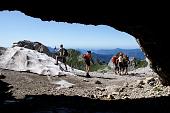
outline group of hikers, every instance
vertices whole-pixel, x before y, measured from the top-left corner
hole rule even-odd
[[[121,52],[118,52],[117,54],[112,57],[112,61],[114,65],[114,70],[115,74],[121,74],[119,75],[123,74],[127,75],[128,73],[128,64],[130,63],[129,58],[127,55]]]
[[[115,74],[128,74],[128,66],[129,60],[128,56],[124,54],[121,52],[118,53],[112,57],[112,61],[114,65],[114,70]],[[60,62],[64,63],[66,71],[67,71],[66,57],[68,56],[67,48],[66,50],[63,46],[63,44],[61,44],[59,49],[55,52],[57,53],[56,56],[56,65],[58,65],[58,61],[62,61]],[[91,62],[93,65],[94,63],[94,61],[93,60],[91,51],[87,51],[87,53],[85,53],[82,55],[82,59],[83,58],[85,63],[86,77],[90,78],[91,77],[89,73],[90,71]],[[55,48],[56,50],[56,47]]]

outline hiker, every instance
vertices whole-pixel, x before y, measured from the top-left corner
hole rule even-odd
[[[123,70],[125,75],[128,75],[128,70],[129,58],[127,55],[123,55]]]
[[[120,76],[122,72],[123,74],[123,53],[121,51],[119,54],[118,60],[119,72]]]
[[[83,56],[86,66],[86,77],[90,78],[89,72],[90,70],[90,63],[92,62],[94,65],[94,62],[92,58],[91,51],[87,51],[87,53],[85,54],[83,54]]]
[[[56,65],[58,65],[58,61],[61,61],[63,64],[64,62],[65,68],[67,71],[66,58],[68,56],[68,52],[67,51],[63,46],[63,44],[61,44],[59,49],[56,53]]]
[[[112,61],[114,65],[114,70],[115,74],[119,73],[118,60],[118,55],[114,55],[112,58]]]

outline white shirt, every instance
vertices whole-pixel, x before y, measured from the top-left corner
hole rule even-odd
[[[123,57],[121,56],[119,56],[118,59],[119,62],[123,62]]]

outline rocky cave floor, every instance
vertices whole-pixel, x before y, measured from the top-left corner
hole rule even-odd
[[[125,100],[149,98],[169,97],[170,93],[170,86],[164,86],[160,84],[158,77],[155,73],[149,75],[146,73],[140,74],[142,73],[131,73],[128,75],[116,75],[111,72],[109,73],[103,73],[105,74],[100,73],[100,75],[95,72],[91,73],[92,78],[87,78],[83,76],[45,76],[32,73],[11,71],[11,70],[0,69],[1,74],[5,77],[0,79],[2,83],[7,83],[8,90],[0,93],[8,94],[9,92],[15,101],[8,99],[4,101],[3,105],[13,105],[10,103],[15,103],[20,102],[17,106],[27,106],[26,109],[29,109],[27,104],[30,103],[39,107],[36,108],[43,108],[39,106],[41,102],[45,104],[43,105],[47,105],[47,103],[52,103],[56,105],[56,101],[61,101],[57,104],[63,105],[64,101],[69,105],[72,104],[76,104],[80,109],[83,105],[77,104],[85,101],[85,105],[89,104],[94,108],[98,105],[98,101],[106,103],[118,100]],[[51,112],[62,113],[73,113],[78,111],[65,109],[61,108]],[[55,82],[64,80],[70,83],[75,84],[67,87],[59,85]],[[28,106],[32,109],[31,113],[37,113],[41,112],[45,113],[44,110],[33,110],[33,107]],[[80,113],[88,113],[88,110],[83,107],[83,111],[79,111]],[[97,101],[95,106],[90,104],[92,102],[86,102],[87,101]],[[54,102],[50,102],[52,96],[52,101],[58,99]],[[5,108],[0,110],[7,110]],[[71,102],[69,99],[66,98],[71,98]],[[77,100],[74,98],[80,98]],[[101,110],[102,113],[105,112]],[[41,99],[44,97],[44,100]],[[111,111],[106,112],[110,113]]]

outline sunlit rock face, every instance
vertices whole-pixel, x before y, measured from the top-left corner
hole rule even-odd
[[[134,36],[144,52],[147,57],[151,62],[151,65],[154,71],[159,74],[163,84],[166,85],[170,85],[170,60],[166,60],[170,57],[168,54],[169,49],[168,44],[169,42],[167,36],[169,35],[166,26],[167,28],[167,23],[169,23],[169,19],[167,17],[166,13],[168,10],[161,9],[156,7],[157,6],[152,6],[152,8],[146,4],[141,7],[138,5],[134,5],[134,2],[133,4],[133,10],[131,10],[131,6],[127,5],[126,8],[125,6],[117,8],[123,4],[114,4],[114,6],[118,6],[116,7],[110,7],[110,3],[106,3],[105,6],[109,5],[107,6],[109,7],[103,8],[99,7],[101,6],[91,7],[89,5],[88,10],[85,10],[87,7],[82,6],[82,5],[76,5],[76,9],[79,6],[77,10],[73,10],[72,5],[68,6],[66,11],[62,12],[61,6],[65,7],[65,4],[58,4],[51,2],[43,2],[45,3],[40,5],[36,5],[35,6],[34,1],[28,0],[30,1],[23,2],[18,0],[14,0],[9,4],[8,0],[2,4],[0,4],[0,10],[8,10],[12,11],[14,10],[18,10],[24,13],[29,16],[36,17],[34,18],[39,18],[44,21],[49,21],[53,20],[57,22],[79,23],[83,24],[102,25],[107,25],[112,27],[116,29],[130,34]],[[57,14],[61,15],[61,12],[67,15],[68,12],[71,13],[81,12],[81,15],[85,15],[84,16],[62,16],[57,16]],[[98,14],[98,16],[85,16],[86,15],[91,13],[92,15],[97,14]],[[50,8],[43,8],[47,6],[50,6]],[[145,10],[140,10],[144,8],[145,6]]]

